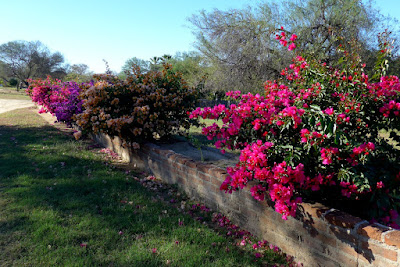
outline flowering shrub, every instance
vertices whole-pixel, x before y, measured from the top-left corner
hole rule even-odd
[[[29,86],[26,92],[31,97],[32,101],[43,107],[39,111],[40,113],[49,112],[57,117],[57,121],[64,122],[70,126],[73,122],[72,115],[82,112],[82,101],[78,98],[82,87],[88,86],[84,84],[79,85],[74,82],[62,82],[59,80],[54,80],[49,77],[45,80],[38,79],[36,80],[29,80]]]
[[[112,136],[118,136],[125,142],[137,147],[142,141],[164,138],[177,131],[181,128],[190,128],[188,113],[194,109],[198,91],[187,86],[180,74],[173,71],[171,66],[166,64],[162,72],[155,72],[141,73],[139,68],[134,69],[134,74],[128,76],[126,80],[122,80],[110,74],[98,75],[93,76],[98,80],[89,88],[83,90],[81,97],[83,101],[83,112],[75,116],[77,125],[81,127],[84,132],[98,133],[102,132]]]
[[[53,93],[53,87],[61,85],[61,80],[53,80],[49,77],[45,80],[40,79],[34,80],[28,80],[29,84],[28,88],[26,89],[26,93],[31,97],[32,101],[37,104],[42,106],[40,113],[50,112],[50,113],[54,114],[54,111],[52,107],[52,102],[57,98],[63,96],[58,96]]]
[[[261,202],[267,195],[275,204],[275,209],[285,219],[289,216],[295,216],[297,204],[302,202],[302,197],[312,197],[327,201],[331,204],[346,202],[345,207],[351,207],[358,211],[357,215],[377,219],[394,227],[398,227],[395,223],[399,203],[398,199],[400,180],[399,150],[383,136],[381,130],[385,129],[393,139],[399,140],[400,108],[400,83],[397,76],[381,77],[379,82],[373,83],[369,81],[357,56],[348,52],[340,45],[338,52],[343,53],[343,57],[335,68],[306,56],[296,55],[291,65],[282,71],[282,78],[277,81],[266,81],[265,86],[265,95],[242,94],[238,91],[226,93],[231,97],[240,101],[237,105],[233,104],[228,107],[221,105],[196,110],[191,113],[191,118],[221,119],[223,124],[220,128],[216,123],[203,129],[203,133],[211,140],[216,138],[215,146],[221,149],[242,149],[240,159],[236,166],[227,169],[228,175],[220,188],[230,193],[249,185],[252,196]],[[284,31],[275,37],[284,46],[291,50],[295,49],[296,35],[292,35],[289,40]]]

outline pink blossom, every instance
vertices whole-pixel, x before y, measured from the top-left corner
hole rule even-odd
[[[265,187],[259,184],[259,185],[254,186],[250,189],[251,193],[251,194],[255,199],[259,201],[263,201],[265,197],[265,191],[266,191]]]
[[[381,189],[384,188],[384,185],[382,181],[377,182],[377,186],[376,184],[377,189]]]
[[[332,163],[333,161],[333,156],[339,153],[339,152],[338,148],[332,147],[328,148],[321,148],[321,157],[323,160],[323,162],[321,162],[325,165],[328,165]]]
[[[334,112],[333,108],[328,108],[324,110],[324,113],[328,115],[333,115],[334,113]]]
[[[255,257],[257,258],[261,258],[262,256],[262,254],[257,252],[256,254],[255,252]]]
[[[295,49],[296,47],[295,43],[291,43],[288,47],[288,51],[291,51]]]

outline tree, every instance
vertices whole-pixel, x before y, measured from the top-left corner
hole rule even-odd
[[[68,81],[72,81],[72,80],[79,83],[86,82],[90,81],[92,77],[93,73],[94,72],[91,72],[88,65],[84,64],[73,64],[69,69],[64,79]]]
[[[13,75],[11,70],[7,64],[2,61],[0,61],[0,77],[2,80],[4,85],[10,84],[9,83],[9,82]]]
[[[278,75],[283,65],[278,63],[285,60],[285,56],[278,53],[279,49],[271,36],[278,23],[272,9],[268,5],[261,8],[255,9],[249,8],[242,10],[234,9],[227,11],[215,10],[209,13],[201,11],[199,15],[195,15],[190,18],[190,22],[195,26],[195,32],[197,39],[197,47],[200,52],[206,59],[208,64],[213,67],[213,72],[209,78],[215,89],[224,91],[229,90],[234,90],[253,91],[262,86],[263,81],[272,76]]]
[[[189,86],[194,87],[206,93],[213,90],[206,85],[206,77],[208,77],[209,68],[206,64],[203,57],[197,52],[192,51],[190,52],[177,52],[174,57],[168,58],[168,63],[172,64],[174,71],[182,73],[183,79],[187,82]]]
[[[89,66],[85,64],[75,64],[70,67],[70,72],[77,73],[75,74],[82,75],[88,75],[86,74],[90,73]]]
[[[164,56],[158,57],[154,56],[154,57],[150,59],[150,70],[153,71],[161,71],[163,68],[163,64],[168,63],[170,63],[172,56],[167,54],[162,55]]]
[[[132,68],[133,66],[137,66],[140,67],[142,73],[145,73],[149,71],[150,69],[150,62],[146,60],[141,59],[136,57],[131,57],[133,58],[128,59],[123,66],[122,69],[123,72],[127,72],[132,73]]]
[[[30,42],[26,41],[13,41],[0,45],[0,60],[4,63],[3,68],[6,68],[1,73],[3,79],[7,79],[11,77],[15,78],[27,85],[27,79],[32,78],[45,78],[48,74],[56,78],[61,78],[66,75],[66,69],[64,63],[64,58],[59,52],[51,53],[47,47],[38,41],[34,41]],[[5,77],[5,73],[12,76]]]
[[[255,7],[250,7],[243,9],[232,9],[228,11],[215,10],[211,12],[202,11],[188,19],[193,26],[193,30],[197,40],[197,48],[214,70],[209,79],[214,83],[215,88],[222,90],[230,90],[255,91],[260,88],[265,80],[278,78],[283,67],[290,64],[291,56],[286,49],[282,49],[274,38],[276,32],[282,25],[288,34],[295,33],[299,36],[298,43],[300,49],[328,63],[336,62],[339,56],[336,50],[340,38],[357,44],[350,47],[357,49],[363,61],[371,60],[371,56],[374,52],[375,39],[377,33],[386,27],[393,28],[394,24],[390,24],[390,18],[385,18],[374,8],[370,0],[361,1],[357,0],[287,0],[279,3],[266,1]]]
[[[394,27],[391,23],[392,19],[385,17],[373,6],[373,2],[368,0],[361,1],[359,0],[319,0],[297,1],[292,0],[283,2],[283,10],[291,10],[291,12],[283,12],[284,21],[291,21],[285,25],[287,29],[299,35],[298,43],[301,45],[301,49],[306,51],[328,64],[338,61],[338,55],[335,48],[339,45],[340,39],[350,42],[357,42],[357,45],[353,45],[347,48],[356,49],[363,61],[367,61],[370,57],[372,50],[377,49],[377,35],[385,30],[386,27]]]

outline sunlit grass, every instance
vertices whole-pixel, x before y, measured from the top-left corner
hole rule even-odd
[[[27,109],[0,114],[0,266],[51,266],[56,265],[79,266],[257,266],[267,263],[285,263],[283,257],[277,254],[266,253],[262,260],[256,259],[254,255],[236,247],[227,238],[173,206],[167,201],[161,201],[159,195],[146,189],[137,181],[145,177],[139,173],[128,173],[118,170],[105,160],[89,142],[73,140],[70,134],[63,133],[50,126],[40,117]],[[181,220],[184,224],[178,225]]]
[[[26,94],[25,89],[21,89],[17,91],[17,89],[12,87],[0,87],[0,99],[7,99],[26,100],[30,100],[30,97]]]

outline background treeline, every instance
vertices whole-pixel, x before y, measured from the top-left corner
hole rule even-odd
[[[92,74],[86,64],[75,64],[71,66],[65,63],[64,56],[59,52],[52,52],[43,44],[39,41],[11,41],[0,46],[0,83],[6,86],[27,87],[28,85],[27,79],[45,78],[50,75],[54,78],[79,81],[86,81],[91,79]]]
[[[249,6],[243,9],[233,9],[226,11],[216,9],[210,12],[202,10],[188,19],[196,39],[196,51],[157,56],[147,60],[136,57],[129,58],[118,75],[123,78],[131,71],[133,65],[138,65],[143,73],[154,70],[160,70],[163,63],[171,63],[175,71],[179,71],[190,86],[194,86],[202,90],[208,98],[221,99],[227,90],[240,90],[244,92],[253,92],[262,91],[264,81],[278,79],[282,68],[289,65],[292,55],[275,40],[275,32],[282,26],[290,33],[298,34],[298,48],[332,66],[339,60],[337,52],[338,40],[342,38],[353,44],[351,49],[357,49],[361,62],[365,62],[372,69],[366,69],[367,74],[371,72],[378,54],[377,35],[387,29],[391,32],[390,38],[393,42],[392,56],[389,60],[390,69],[388,74],[400,74],[399,37],[398,21],[382,14],[372,0],[309,0],[305,1],[293,0],[284,1],[261,1],[257,5]],[[47,47],[39,42],[13,41],[0,46],[0,77],[4,84],[26,85],[26,78],[43,78],[48,75],[64,80],[88,81],[93,76],[86,64],[68,66],[60,52],[51,53]]]
[[[303,1],[290,0],[275,2],[265,1],[256,6],[240,10],[236,9],[227,11],[215,10],[211,12],[203,11],[192,16],[189,20],[193,26],[193,31],[197,39],[197,49],[209,68],[206,88],[219,91],[234,90],[249,91],[254,92],[262,89],[263,83],[267,80],[273,80],[279,77],[282,68],[289,65],[293,54],[281,46],[275,39],[275,32],[282,26],[290,33],[298,34],[298,49],[303,50],[331,66],[339,59],[337,53],[338,39],[343,38],[348,42],[354,42],[353,46],[361,57],[361,61],[373,67],[378,54],[377,35],[387,29],[392,32],[391,37],[395,40],[391,58],[389,74],[399,73],[400,65],[400,59],[398,53],[399,32],[396,23],[393,19],[384,16],[377,10],[372,1],[344,0],[313,0]],[[366,69],[367,74],[373,69]]]

